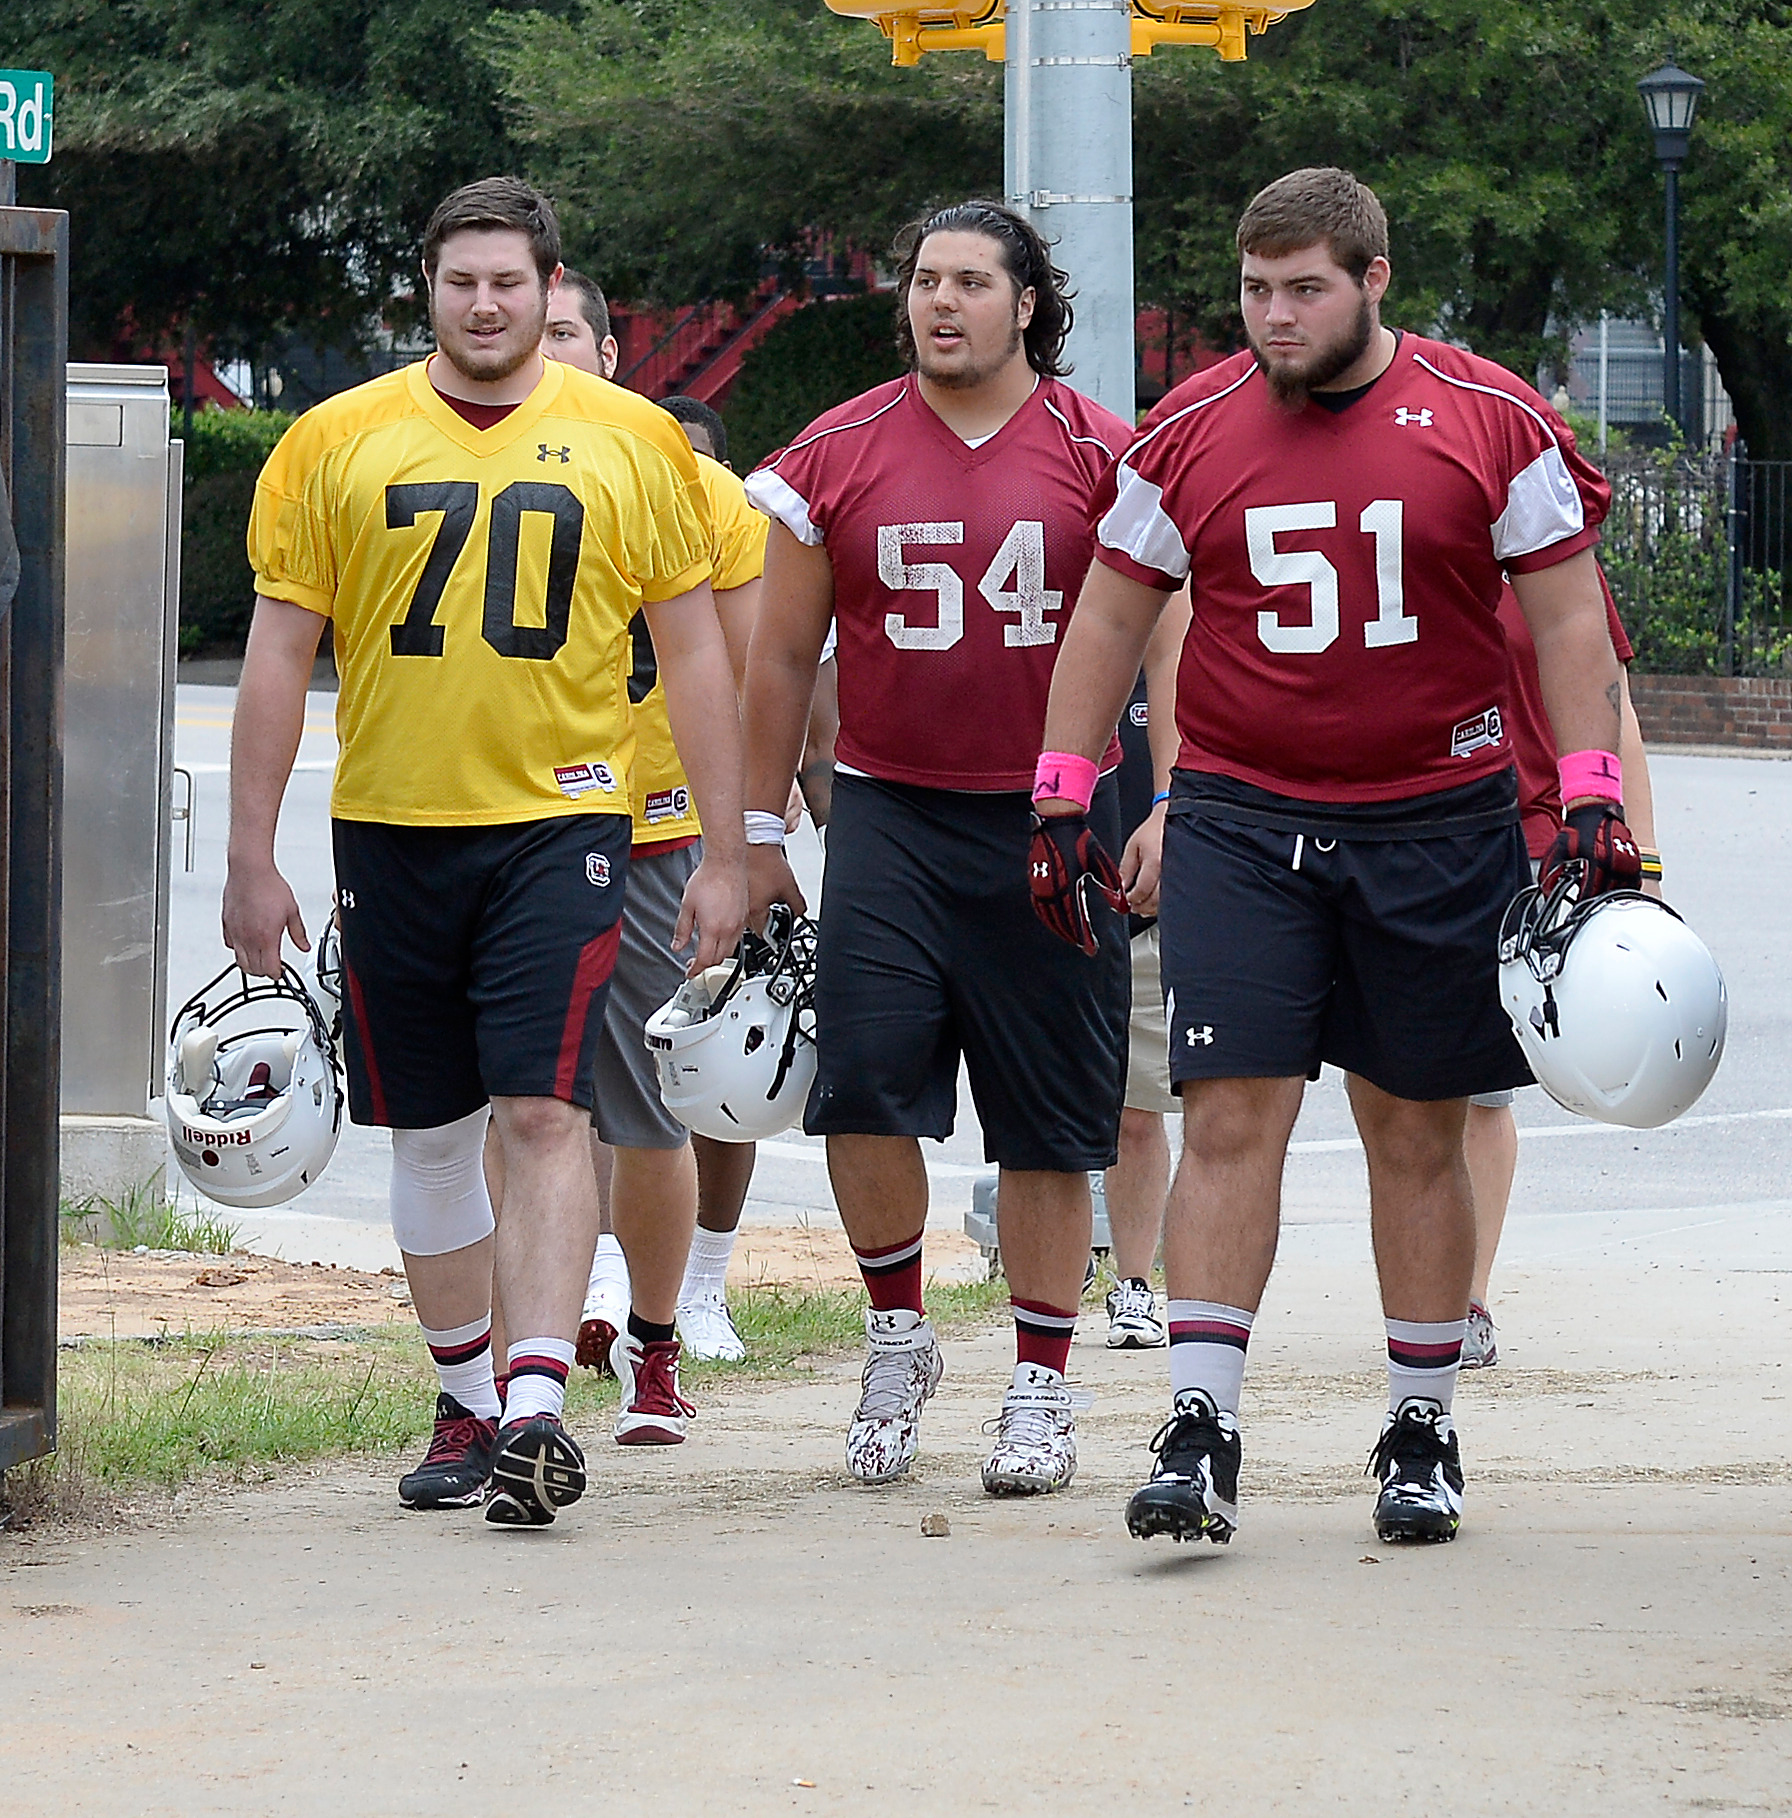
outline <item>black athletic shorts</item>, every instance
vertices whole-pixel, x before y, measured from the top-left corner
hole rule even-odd
[[[588,1109],[592,1101],[592,1062],[618,945],[632,827],[627,814],[582,814],[500,826],[435,828],[335,820],[333,834],[345,973],[344,1038],[352,1122],[412,1129],[436,1127],[465,1117],[493,1096],[555,1097]]]
[[[1027,869],[1031,808],[1026,794],[940,791],[836,773],[821,913],[817,993],[818,1075],[804,1118],[808,1133],[946,1137],[954,1128],[960,1055],[965,1059],[988,1159],[1006,1169],[1070,1172],[1108,1167],[1114,1160],[1126,1064],[1131,982],[1125,918],[1098,906],[1101,951],[1092,959],[1046,932],[1032,912]],[[1098,790],[1090,822],[1117,854],[1118,799],[1111,777]]]
[[[1165,833],[1160,921],[1172,1083],[1208,1078],[1316,1076],[1321,1063],[1332,1063],[1403,1099],[1440,1100],[1517,1087],[1532,1079],[1498,997],[1497,936],[1506,907],[1530,877],[1517,815],[1504,825],[1511,772],[1417,801],[1381,805],[1357,813],[1298,803],[1224,779],[1178,771]]]

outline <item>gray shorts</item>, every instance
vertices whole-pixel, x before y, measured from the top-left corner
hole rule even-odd
[[[1160,971],[1158,930],[1155,922],[1131,938],[1131,1005],[1127,1073],[1123,1105],[1128,1109],[1168,1114],[1182,1110],[1181,1100],[1171,1092],[1168,1057],[1168,1033]]]
[[[701,858],[701,842],[673,850],[630,857],[620,943],[611,979],[606,1013],[593,1064],[592,1126],[603,1141],[615,1147],[663,1150],[679,1149],[689,1138],[689,1129],[666,1110],[660,1096],[655,1065],[644,1043],[644,1023],[675,994],[684,980],[684,966],[670,950],[685,887]]]

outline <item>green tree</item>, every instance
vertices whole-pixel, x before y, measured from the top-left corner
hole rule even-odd
[[[481,47],[483,16],[449,0],[37,0],[7,19],[6,55],[57,74],[57,151],[48,167],[23,167],[21,199],[71,212],[73,331],[78,349],[104,353],[118,339],[170,341],[190,324],[221,352],[246,353],[295,328],[316,344],[353,343],[410,291],[420,228],[434,202],[458,183],[517,163]]]
[[[932,201],[998,190],[1001,178],[1001,73],[980,56],[929,56],[916,69],[891,68],[887,43],[867,25],[841,20],[814,0],[587,0],[563,17],[523,14],[495,19],[487,40],[512,102],[513,129],[529,148],[532,167],[564,208],[571,250],[621,296],[671,303],[744,293],[757,283],[769,255],[791,269],[830,238],[879,249],[902,222]]]

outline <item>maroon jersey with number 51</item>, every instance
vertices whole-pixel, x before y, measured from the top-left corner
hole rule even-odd
[[[1510,671],[1505,637],[1497,618],[1504,575],[1543,569],[1594,545],[1611,496],[1603,477],[1579,455],[1569,428],[1532,388],[1488,360],[1406,333],[1388,370],[1363,394],[1336,413],[1310,401],[1297,412],[1277,403],[1248,351],[1201,373],[1165,397],[1104,482],[1096,507],[1099,561],[1162,590],[1192,580],[1193,619],[1177,680],[1181,764],[1303,800],[1349,804],[1415,798],[1492,774],[1512,764]]]
[[[746,482],[749,498],[807,545],[825,545],[832,562],[838,635],[839,765],[886,781],[964,791],[1018,791],[1032,786],[1054,662],[1094,550],[1090,511],[1100,477],[1134,433],[1120,418],[1054,378],[1042,378],[1020,410],[991,438],[970,447],[925,403],[912,374],[855,398],[820,417]],[[1120,761],[1116,739],[1102,766]]]

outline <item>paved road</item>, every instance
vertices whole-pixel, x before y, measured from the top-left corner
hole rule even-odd
[[[1606,1256],[1662,1262],[1708,1260],[1738,1267],[1792,1269],[1792,851],[1792,762],[1661,753],[1653,765],[1670,897],[1715,950],[1730,982],[1730,1049],[1713,1087],[1692,1115],[1664,1131],[1634,1134],[1572,1118],[1535,1090],[1520,1097],[1521,1163],[1503,1254],[1515,1266]],[[170,992],[175,1005],[225,962],[216,927],[226,838],[226,770],[233,689],[182,684],[177,695],[177,752],[195,778],[195,868],[175,877]],[[1286,1255],[1318,1259],[1363,1254],[1366,1246],[1366,1180],[1338,1074],[1329,1072],[1307,1095],[1288,1174]],[[244,1230],[291,1258],[384,1265],[393,1259],[385,1211],[387,1164],[384,1136],[348,1127],[326,1179],[285,1208],[244,1218]],[[278,856],[314,929],[330,902],[328,791],[334,752],[332,694],[315,694],[279,833]],[[769,1222],[834,1217],[819,1143],[794,1132],[763,1148],[748,1219]],[[935,1223],[959,1229],[982,1161],[980,1135],[967,1097],[956,1136],[931,1151]],[[806,828],[796,850],[806,887],[820,876],[820,848]]]

